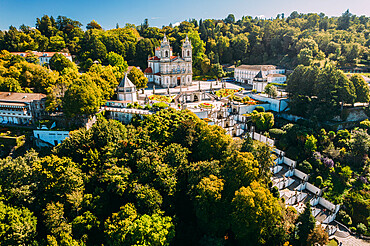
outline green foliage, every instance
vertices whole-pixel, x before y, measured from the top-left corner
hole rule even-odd
[[[353,75],[350,79],[352,82],[356,91],[356,101],[365,103],[369,102],[370,98],[369,86],[368,85],[365,81],[363,77],[359,75]]]
[[[366,130],[370,129],[370,122],[367,118],[366,120],[360,122],[360,127],[365,130]]]
[[[311,136],[308,136],[305,142],[305,150],[310,153],[314,153],[312,152],[316,151],[317,147],[317,140],[313,135],[309,135]]]
[[[300,241],[301,245],[305,245],[309,236],[313,231],[315,227],[315,219],[312,214],[311,211],[311,207],[309,203],[306,203],[306,207],[303,213],[298,216],[298,221],[297,219],[298,225],[298,229],[297,234],[299,238],[299,243]]]
[[[271,226],[276,224],[281,217],[281,208],[278,204],[277,199],[273,197],[271,193],[265,188],[256,182],[252,182],[251,185],[246,188],[242,187],[237,191],[235,192],[235,196],[232,201],[233,212],[232,215],[232,227],[236,234],[236,238],[241,241],[248,239],[251,242],[262,244],[266,243],[272,235],[267,231],[274,229]],[[266,230],[261,228],[266,228]]]
[[[258,112],[255,110],[248,116],[250,116],[252,121],[256,126],[259,131],[266,131],[273,127],[274,123],[274,115],[270,112]]]
[[[133,67],[130,71],[128,75],[128,77],[130,80],[137,88],[138,89],[146,88],[147,86],[148,80],[144,75],[144,73],[135,67]]]
[[[132,244],[141,245],[169,245],[174,236],[174,226],[170,217],[164,217],[158,214],[153,214],[152,216],[146,215],[139,216],[133,204],[127,204],[118,211],[120,212],[112,214],[112,217],[107,219],[105,223],[105,232],[109,245],[134,245]]]
[[[261,106],[256,106],[255,109],[257,112],[265,112],[265,108]]]
[[[122,73],[127,71],[128,65],[127,63],[122,56],[113,52],[109,52],[107,58],[108,64],[112,66],[118,67],[119,71]]]
[[[264,92],[270,97],[274,98],[277,97],[278,93],[277,87],[273,85],[269,84],[268,84],[265,88]]]
[[[367,232],[367,228],[366,225],[365,225],[361,223],[359,223],[356,228],[357,228],[357,232],[360,234],[365,234]]]
[[[36,235],[36,228],[37,220],[33,213],[26,208],[19,208],[11,206],[6,205],[1,200],[0,205],[0,237],[2,244],[7,245],[28,245],[33,243]]]
[[[55,53],[51,59],[50,58],[49,64],[51,69],[60,72],[64,70],[62,69],[69,68],[75,68],[75,67],[74,63],[73,63],[63,55],[58,53]]]

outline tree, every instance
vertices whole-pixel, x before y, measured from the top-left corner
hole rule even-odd
[[[224,184],[224,180],[220,179],[212,174],[208,177],[204,177],[198,184],[195,189],[196,194],[195,199],[195,205],[196,215],[202,229],[208,234],[212,234],[218,232],[223,232],[226,228],[225,217],[221,216],[223,207],[222,208],[221,195],[223,188]]]
[[[94,82],[93,82],[88,78],[81,78],[76,81],[77,83],[70,86],[66,92],[63,101],[63,110],[65,114],[69,117],[74,117],[84,115],[90,115],[94,113],[98,112],[99,109],[102,103],[102,99],[101,92]]]
[[[49,62],[50,68],[59,72],[63,71],[63,69],[68,68],[75,68],[75,65],[68,59],[63,55],[59,53],[55,53],[52,57]]]
[[[225,20],[225,23],[231,24],[229,23],[235,23],[235,16],[233,14],[229,14]]]
[[[232,229],[235,234],[237,239],[241,241],[247,240],[251,243],[259,244],[263,244],[270,239],[269,238],[274,227],[277,227],[281,219],[282,214],[282,210],[276,198],[274,198],[268,189],[256,181],[254,181],[246,188],[242,187],[237,191],[235,192],[235,196],[232,201]]]
[[[271,84],[268,84],[265,88],[264,92],[270,97],[274,98],[277,97],[278,93],[277,87]]]
[[[311,136],[308,136],[305,142],[305,150],[309,153],[313,153],[317,148],[316,143],[317,145],[317,140],[313,135],[309,135]]]
[[[143,68],[147,66],[147,62],[148,56],[153,56],[154,54],[154,46],[151,40],[147,38],[144,38],[139,41],[136,46],[137,62],[138,65]]]
[[[327,232],[325,231],[321,225],[317,225],[312,232],[308,237],[308,239],[306,245],[327,245],[329,241],[329,237]]]
[[[266,131],[273,127],[274,123],[274,117],[272,113],[270,112],[258,112],[255,110],[250,114],[251,120],[256,126],[258,130],[262,131]]]
[[[307,66],[311,65],[313,58],[313,52],[308,48],[303,48],[305,49],[301,49],[297,57],[299,65],[300,64]]]
[[[130,80],[136,87],[138,89],[146,88],[147,86],[148,80],[144,75],[144,73],[135,67],[133,67],[127,75]]]
[[[312,214],[311,209],[311,205],[308,203],[304,204],[306,205],[304,212],[298,216],[298,218],[297,222],[298,228],[297,234],[299,238],[299,241],[301,245],[306,245],[309,236],[314,230],[316,221]]]
[[[105,225],[105,232],[109,245],[139,245],[169,245],[174,235],[174,226],[170,217],[163,217],[157,214],[153,214],[152,216],[146,215],[139,216],[133,204],[127,204],[117,213],[113,213],[111,217],[106,220]]]
[[[91,29],[96,29],[100,30],[103,28],[94,20],[91,21],[91,22],[87,24],[86,29],[90,30]]]
[[[13,78],[4,78],[0,76],[0,91],[11,92],[22,92],[22,89],[19,83],[19,81]]]
[[[109,52],[107,58],[109,65],[113,66],[118,67],[119,71],[122,73],[126,72],[128,67],[128,65],[126,61],[124,60],[122,56],[113,52]]]
[[[52,36],[51,38],[50,36],[49,46],[48,46],[50,51],[60,51],[66,47],[65,41],[64,41],[63,37],[57,36]]]
[[[50,234],[60,240],[64,238],[69,236],[69,238],[72,231],[72,225],[68,224],[64,216],[64,209],[63,204],[62,204],[58,202],[56,203],[51,203],[46,205],[46,209],[44,210],[43,214],[45,218],[44,222]]]
[[[369,86],[361,75],[354,75],[349,79],[351,80],[356,91],[356,102],[361,102],[365,103],[369,102],[370,98]]]

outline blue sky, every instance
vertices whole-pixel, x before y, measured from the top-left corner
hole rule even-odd
[[[351,13],[370,16],[370,7],[369,0],[258,0],[171,0],[104,0],[65,0],[61,1],[47,0],[0,0],[0,30],[6,30],[11,25],[18,27],[22,24],[33,26],[37,17],[41,18],[44,14],[55,16],[62,15],[80,21],[85,27],[87,23],[94,19],[105,29],[115,28],[117,22],[121,27],[126,23],[132,23],[138,25],[147,17],[150,25],[159,27],[191,18],[200,19],[213,18],[218,19],[225,18],[229,13],[233,13],[238,20],[244,15],[274,17],[279,13],[283,13],[287,16],[294,10],[304,13],[316,12],[317,13],[323,12],[329,16],[337,16],[344,12],[346,9],[350,9]]]

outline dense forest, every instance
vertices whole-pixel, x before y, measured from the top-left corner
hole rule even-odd
[[[0,206],[1,244],[8,245],[230,245],[282,245],[288,241],[295,245],[326,241],[325,234],[318,226],[314,231],[315,221],[310,212],[298,216],[295,210],[284,206],[276,189],[271,189],[269,165],[273,162],[268,146],[249,140],[232,140],[221,127],[208,125],[189,111],[179,111],[168,109],[142,119],[135,118],[130,126],[100,117],[97,123],[89,130],[83,128],[72,132],[70,137],[53,149],[50,154],[43,156],[32,150],[23,156],[13,159],[9,157],[0,161]]]
[[[108,58],[109,53],[113,52],[121,57],[131,65],[139,66],[144,70],[147,65],[147,57],[154,54],[154,47],[159,45],[165,33],[168,37],[175,53],[181,53],[181,43],[188,34],[193,46],[194,68],[195,75],[217,75],[218,68],[217,64],[265,64],[269,63],[284,66],[292,69],[299,64],[308,65],[330,60],[341,66],[360,64],[367,64],[369,60],[370,28],[369,17],[352,15],[348,10],[339,17],[329,17],[322,13],[300,14],[294,11],[287,17],[282,14],[273,19],[263,19],[246,16],[237,21],[231,13],[227,18],[220,20],[207,19],[198,21],[194,19],[182,22],[177,26],[150,27],[147,19],[140,25],[127,24],[122,29],[117,25],[117,29],[105,30],[96,21],[92,21],[86,25],[86,31],[81,28],[82,24],[78,21],[62,16],[56,18],[45,15],[41,19],[37,18],[34,28],[24,25],[17,28],[12,26],[6,31],[0,32],[0,50],[17,51],[37,50],[42,51],[68,51],[75,56],[82,69],[86,70],[96,61],[106,65],[110,63]]]

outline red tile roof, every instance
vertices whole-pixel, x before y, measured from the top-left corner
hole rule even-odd
[[[161,73],[159,72],[157,73],[156,73],[153,75],[161,76]]]
[[[68,53],[58,52],[45,52],[31,51],[31,53],[39,57],[51,57],[56,53],[62,54],[63,55],[67,57],[68,56],[72,56]],[[27,52],[11,52],[11,54],[16,55],[24,56],[25,57],[29,55],[29,53]]]
[[[156,56],[153,57],[150,57],[149,60],[159,60],[161,59]]]
[[[153,73],[152,69],[153,68],[149,67],[145,69],[144,72],[145,73]]]

